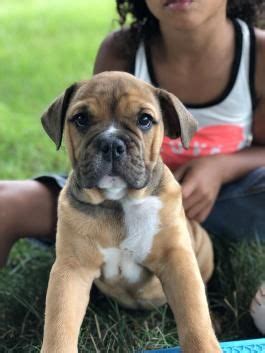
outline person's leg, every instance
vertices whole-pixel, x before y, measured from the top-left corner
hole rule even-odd
[[[221,189],[214,207],[207,219],[202,225],[208,232],[213,234],[213,235],[225,237],[236,240],[243,240],[241,239],[252,240],[259,239],[265,242],[265,219],[264,215],[265,197],[265,167],[261,167],[253,171],[246,176],[232,183],[227,184]]]
[[[51,183],[48,187],[44,184],[34,180],[28,180],[26,181],[1,181],[0,184],[0,267],[5,265],[9,252],[12,246],[19,238],[28,237],[34,237],[40,239],[54,239],[56,226],[57,212],[57,201],[60,188],[55,183]]]
[[[220,192],[216,203],[211,213],[203,225],[209,232],[217,236],[228,237],[235,240],[253,240],[258,239],[265,243],[265,218],[264,214],[265,200],[265,167],[261,167],[253,171],[243,178],[233,183],[228,184],[223,187]],[[250,305],[250,312],[255,324],[259,331],[265,334],[265,284],[263,283],[259,288]]]

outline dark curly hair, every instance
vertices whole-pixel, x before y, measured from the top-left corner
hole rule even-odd
[[[159,29],[157,19],[151,14],[144,0],[116,0],[117,11],[119,15],[119,22],[122,27],[125,23],[128,16],[132,16],[132,21],[130,27],[141,36],[145,36],[148,37],[152,34],[157,33]],[[239,18],[251,25],[257,24],[259,19],[264,12],[264,8],[265,0],[228,0],[227,11],[227,16],[230,18]]]

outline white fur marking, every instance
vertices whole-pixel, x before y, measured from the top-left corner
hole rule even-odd
[[[116,248],[106,248],[108,249],[101,248],[100,250],[102,253],[103,254],[105,263],[104,268],[104,273],[105,277],[111,279],[117,277],[119,274],[120,251],[120,250]]]
[[[105,176],[101,178],[98,184],[98,187],[102,189],[111,189],[111,188],[115,189],[119,189],[127,187],[126,186],[126,182],[125,184],[124,180],[117,176],[115,176],[105,175]]]
[[[103,268],[104,276],[109,279],[114,279],[116,276],[121,275],[130,283],[136,283],[140,278],[142,270],[140,265],[149,253],[152,247],[154,237],[159,232],[159,211],[162,206],[162,204],[159,198],[154,196],[150,196],[141,200],[123,200],[122,203],[125,219],[126,234],[125,238],[121,243],[119,248],[109,248],[101,249],[105,263]]]
[[[106,199],[111,200],[119,200],[123,198],[125,196],[126,192],[126,188],[122,188],[120,189],[114,189],[106,190],[104,193],[104,194],[106,198]]]
[[[159,216],[159,211],[162,206],[162,204],[159,198],[154,196],[150,196],[146,198],[141,200],[126,200],[122,203],[125,215],[126,237],[121,244],[121,249],[126,249],[132,252],[137,262],[142,262],[150,252],[153,242],[154,236],[158,233],[160,221]]]
[[[112,125],[105,131],[104,132],[103,134],[105,135],[109,135],[107,136],[115,134],[120,130],[116,128]]]
[[[125,181],[119,177],[117,176],[113,176],[105,175],[105,176],[101,178],[98,184],[99,188],[104,190],[104,194],[107,199],[112,200],[118,200],[124,197],[127,190],[127,185]]]
[[[134,283],[138,281],[141,275],[142,269],[134,260],[132,254],[126,251],[121,251],[122,255],[121,260],[121,270],[122,274],[130,283]]]

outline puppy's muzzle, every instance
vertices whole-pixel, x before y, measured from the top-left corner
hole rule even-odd
[[[127,157],[127,150],[125,142],[120,138],[116,136],[101,136],[97,141],[97,149],[98,153],[101,153],[103,158],[106,162],[119,161]]]

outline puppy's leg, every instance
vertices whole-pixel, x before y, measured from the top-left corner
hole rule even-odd
[[[74,353],[78,352],[78,336],[80,328],[89,300],[89,296],[92,283],[98,274],[98,269],[90,269],[82,267],[75,261],[68,260],[66,261],[56,261],[52,269],[50,276],[46,301],[46,307],[44,333],[43,343],[41,353]]]
[[[208,234],[205,229],[203,229],[197,221],[188,220],[187,225],[191,236],[193,247],[199,267],[202,278],[205,284],[207,283],[211,276],[213,272],[214,268],[214,255],[212,243]]]
[[[185,353],[216,353],[221,351],[213,330],[209,313],[205,289],[189,236],[186,226],[181,229],[177,226],[168,228],[156,235],[151,253],[146,261],[146,266],[158,276],[161,282],[169,304],[174,314],[177,324],[180,343]]]

